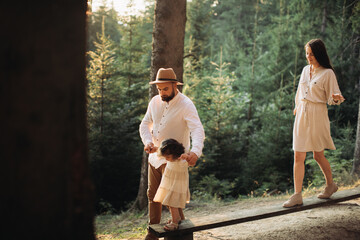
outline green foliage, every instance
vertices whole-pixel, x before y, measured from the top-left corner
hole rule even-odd
[[[240,138],[245,135],[244,130],[244,122],[238,120],[244,118],[246,109],[244,109],[247,99],[246,94],[239,94],[233,89],[234,77],[231,73],[229,74],[227,68],[229,64],[222,62],[221,57],[219,63],[212,63],[215,69],[214,75],[202,78],[200,82],[198,78],[189,79],[189,87],[184,89],[184,93],[192,96],[195,104],[196,105],[206,133],[204,156],[200,165],[192,172],[193,176],[192,181],[202,181],[202,176],[210,172],[216,178],[220,178],[229,182],[233,181],[239,174],[234,169],[240,170],[242,165],[240,154],[241,148]],[[228,195],[233,192],[226,191],[222,194]],[[193,186],[199,186],[196,182]],[[199,89],[203,90],[200,93]]]
[[[303,50],[306,42],[313,38],[322,38],[326,44],[337,74],[340,87],[347,100],[343,105],[329,107],[329,118],[335,120],[332,124],[332,135],[338,150],[326,152],[335,172],[335,180],[346,181],[346,173],[349,169],[352,159],[354,139],[345,141],[343,131],[356,127],[358,99],[356,87],[360,69],[353,66],[355,62],[359,65],[358,43],[359,28],[353,28],[351,24],[357,24],[359,16],[357,1],[337,1],[317,3],[308,1],[292,1],[288,0],[274,1],[216,1],[212,3],[198,0],[189,4],[188,43],[189,51],[200,45],[203,55],[198,56],[198,65],[193,65],[194,61],[187,61],[185,65],[186,78],[184,92],[194,100],[205,128],[206,136],[204,155],[197,166],[191,170],[191,185],[194,191],[198,191],[199,182],[206,176],[213,176],[220,181],[225,180],[231,182],[235,186],[229,195],[246,194],[250,192],[256,195],[260,195],[267,191],[278,190],[283,192],[292,187],[292,171],[293,163],[292,140],[294,97],[302,68],[307,64]],[[307,166],[307,177],[310,182],[317,182],[324,178],[316,172],[318,168]],[[217,62],[217,70],[212,67],[212,62]],[[200,11],[192,10],[196,6]],[[339,22],[339,13],[342,17]]]
[[[91,171],[97,194],[97,212],[116,212],[126,208],[128,203],[136,197],[140,176],[141,154],[143,147],[138,132],[141,116],[146,110],[148,85],[145,80],[148,75],[151,44],[151,38],[145,38],[143,29],[150,24],[147,20],[136,16],[126,19],[122,19],[122,24],[116,23],[110,31],[106,31],[106,23],[111,22],[110,18],[115,21],[118,17],[104,14],[103,8],[93,15],[103,14],[102,28],[98,30],[96,41],[92,44],[95,48],[88,52],[89,60],[88,71],[88,117],[90,160]],[[92,27],[96,27],[95,21]],[[105,33],[110,33],[109,37]]]
[[[95,218],[96,231],[96,235],[97,235],[99,239],[143,239],[147,232],[147,217],[143,216],[146,214],[143,212],[134,212],[126,211],[128,212],[123,212],[117,215],[105,214],[100,215]]]
[[[345,128],[340,129],[339,137],[335,139],[335,144],[337,147],[337,151],[325,151],[325,155],[329,162],[332,169],[333,178],[335,182],[340,183],[344,185],[349,185],[353,184],[354,180],[350,174],[353,163],[352,160],[354,150],[355,134],[355,130],[349,125]],[[313,184],[313,185],[318,186],[325,184],[325,180],[321,170],[316,161],[308,156],[306,164],[307,168],[307,172],[309,176],[307,180]]]
[[[192,198],[196,200],[209,200],[214,197],[217,198],[223,199],[224,197],[228,197],[233,190],[234,184],[231,183],[227,180],[220,180],[215,177],[214,174],[209,174],[211,175],[205,176],[201,179],[197,185],[196,189],[192,193]]]
[[[360,73],[359,37],[360,33],[360,3],[355,0],[316,1],[274,0],[257,1],[245,0],[193,0],[187,3],[187,20],[184,53],[184,83],[183,92],[192,99],[196,106],[206,133],[205,145],[202,156],[195,167],[190,167],[190,188],[194,199],[221,199],[248,195],[257,196],[274,191],[286,192],[293,186],[292,179],[293,158],[292,143],[294,96],[302,69],[307,64],[304,52],[304,44],[312,38],[323,38],[335,69],[339,85],[346,100],[341,106],[329,106],[329,117],[331,121],[331,131],[337,150],[324,152],[332,167],[335,181],[345,184],[352,181],[348,174],[352,166],[359,99],[358,84]],[[150,68],[154,5],[151,5],[142,16],[117,16],[114,10],[103,7],[89,18],[89,64],[88,68],[89,92],[88,114],[89,124],[89,142],[92,172],[98,195],[99,211],[118,211],[135,198],[138,186],[142,153],[142,144],[139,137],[138,126],[145,112],[148,101],[148,79]],[[325,183],[321,171],[309,153],[306,163],[305,183],[316,186]]]

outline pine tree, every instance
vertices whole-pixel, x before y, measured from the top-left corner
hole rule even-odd
[[[105,36],[104,17],[103,22],[102,33],[98,35],[98,42],[95,42],[96,50],[95,52],[91,51],[88,53],[91,59],[89,68],[88,73],[89,78],[89,83],[88,87],[89,91],[89,118],[90,128],[94,130],[97,126],[101,135],[103,133],[104,123],[104,116],[106,96],[105,95],[107,90],[108,90],[112,80],[111,77],[115,72],[115,50],[111,41]]]

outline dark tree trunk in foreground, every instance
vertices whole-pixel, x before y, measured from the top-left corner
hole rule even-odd
[[[0,52],[0,105],[1,109],[0,126],[0,148],[1,216],[3,220],[1,235],[1,239],[62,239],[87,240],[95,239],[93,223],[93,188],[89,177],[86,118],[86,80],[85,76],[86,26],[86,1],[53,0],[51,1],[7,1],[0,7],[0,20],[2,24]]]
[[[150,81],[154,81],[159,68],[173,68],[179,81],[183,82],[183,63],[184,41],[186,17],[186,0],[174,0],[170,1],[164,0],[157,0],[155,10],[155,19],[153,31],[153,41],[151,65]],[[142,163],[141,176],[138,195],[134,205],[138,209],[145,209],[147,206],[147,197],[146,193],[147,187],[147,154],[143,154]],[[149,99],[158,94],[157,90],[155,86],[150,86],[149,95]]]

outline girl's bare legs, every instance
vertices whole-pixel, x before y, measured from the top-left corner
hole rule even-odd
[[[299,152],[295,151],[294,156],[294,183],[295,193],[301,193],[302,191],[303,182],[305,171],[305,164],[306,152]]]
[[[320,152],[313,152],[314,159],[316,160],[322,171],[326,180],[326,185],[331,185],[333,182],[332,173],[330,164],[326,158],[325,158],[324,154],[324,150]]]
[[[169,221],[166,225],[165,223],[164,229],[168,231],[173,231],[178,229],[179,227],[179,223],[181,220],[181,215],[179,209],[180,208],[170,207],[169,208],[172,218],[170,223]]]
[[[172,222],[175,223],[179,223],[180,220],[181,222],[181,216],[179,212],[179,208],[169,207],[172,218]]]
[[[182,220],[180,221],[185,220],[185,215],[184,217],[183,209],[182,208],[178,208],[179,214],[181,219]]]

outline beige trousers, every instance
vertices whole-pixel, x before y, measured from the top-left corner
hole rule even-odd
[[[161,165],[160,167],[156,169],[150,164],[149,163],[148,172],[148,186],[147,193],[149,205],[148,208],[149,220],[149,224],[159,224],[161,219],[162,208],[162,204],[159,202],[153,202],[156,192],[160,184],[162,176],[164,172],[166,165],[166,164]],[[179,208],[179,213],[182,220],[185,220],[183,212],[181,208]]]

